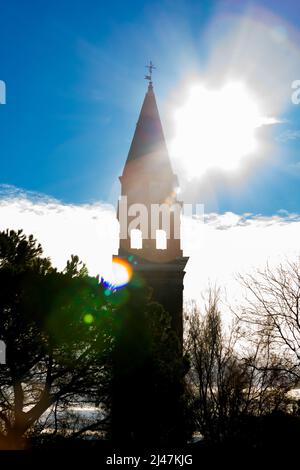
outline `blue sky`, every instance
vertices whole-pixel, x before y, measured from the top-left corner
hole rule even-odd
[[[118,195],[119,188],[117,179],[124,164],[146,87],[143,77],[145,63],[151,58],[158,67],[155,79],[155,89],[167,135],[170,128],[170,96],[180,95],[183,81],[191,74],[205,74],[214,51],[222,41],[224,28],[250,14],[260,23],[265,20],[259,15],[263,10],[268,25],[273,24],[280,33],[283,29],[289,36],[289,46],[283,56],[279,54],[280,45],[268,53],[278,61],[277,68],[268,71],[269,63],[263,64],[259,61],[255,87],[265,78],[265,89],[272,89],[274,106],[269,109],[282,122],[263,132],[268,136],[262,136],[272,147],[263,160],[256,164],[246,165],[239,175],[209,173],[188,183],[183,181],[184,194],[187,199],[205,203],[208,210],[272,214],[282,209],[291,212],[299,212],[300,202],[300,132],[300,106],[291,105],[291,80],[300,79],[300,55],[298,65],[294,60],[299,37],[300,21],[300,8],[295,1],[252,2],[224,1],[118,1],[106,2],[89,0],[52,2],[1,0],[0,53],[0,79],[7,83],[7,104],[0,107],[0,137],[1,141],[0,184],[12,185],[30,191],[37,191],[69,203],[86,203],[100,200],[114,202]],[[279,75],[290,66],[292,71],[283,76]],[[228,63],[233,59],[228,49]],[[253,57],[249,57],[249,65],[253,66]],[[281,79],[273,86],[276,76]],[[212,77],[212,70],[207,76]]]

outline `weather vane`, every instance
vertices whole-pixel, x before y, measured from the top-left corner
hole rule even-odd
[[[153,64],[151,60],[149,64],[149,65],[144,66],[148,69],[149,73],[148,75],[145,75],[145,79],[148,80],[150,85],[152,85],[152,75],[153,69],[157,69],[156,68]]]

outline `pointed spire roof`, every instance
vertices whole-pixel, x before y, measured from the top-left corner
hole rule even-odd
[[[127,166],[134,163],[138,163],[137,160],[143,160],[146,167],[149,168],[150,163],[157,165],[167,167],[172,171],[169,157],[161,122],[153,88],[152,82],[150,81],[147,92],[145,96],[133,138],[125,165],[124,172]]]

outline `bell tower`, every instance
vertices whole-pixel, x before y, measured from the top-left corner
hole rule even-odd
[[[129,261],[134,260],[133,269],[153,291],[152,298],[162,304],[165,310],[171,315],[172,325],[178,336],[181,343],[183,339],[183,285],[184,271],[188,258],[183,256],[180,239],[180,216],[182,205],[177,199],[178,187],[178,180],[172,169],[153,88],[152,77],[153,65],[150,61],[149,74],[145,77],[149,82],[148,87],[140,113],[126,162],[120,179],[121,185],[121,196],[118,207],[118,218],[120,225],[120,243],[118,257]]]

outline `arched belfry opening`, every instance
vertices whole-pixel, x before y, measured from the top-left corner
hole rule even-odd
[[[172,169],[154,92],[152,80],[152,73],[153,65],[150,61],[149,74],[145,77],[149,82],[123,172],[120,177],[121,187],[121,201],[126,199],[126,214],[119,203],[118,212],[118,218],[120,225],[120,242],[118,256],[125,259],[135,259],[134,270],[153,290],[153,299],[161,303],[172,319],[172,325],[182,343],[183,333],[183,285],[184,271],[188,258],[183,256],[180,237],[180,221],[181,203],[177,200],[178,186],[178,180]]]

